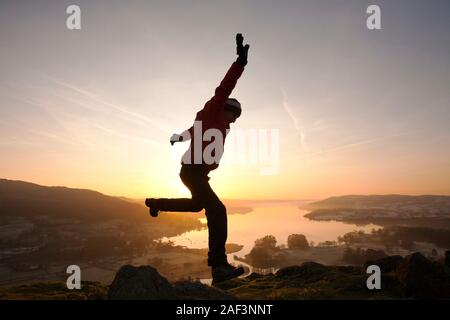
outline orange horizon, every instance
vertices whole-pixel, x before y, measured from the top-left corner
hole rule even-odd
[[[234,201],[245,201],[249,202],[254,201],[275,201],[287,201],[318,201],[323,200],[328,198],[346,196],[364,196],[387,195],[419,196],[425,196],[429,195],[438,196],[450,196],[450,194],[440,193],[403,193],[399,192],[389,193],[382,192],[380,193],[338,193],[320,197],[287,198],[237,198],[221,197],[225,201],[229,200]],[[97,188],[78,186],[67,185],[63,184],[47,184],[34,181],[10,178],[0,177],[0,179],[9,180],[7,181],[23,182],[37,185],[43,187],[57,187],[73,189],[80,190],[85,190],[98,192],[104,195],[114,197],[119,197],[126,198],[132,200],[142,200],[146,198],[145,196],[141,197],[137,197],[126,195],[122,193],[118,194],[109,193],[101,190]],[[168,196],[166,197],[182,197],[178,195]],[[167,196],[161,195],[158,197],[165,197]]]

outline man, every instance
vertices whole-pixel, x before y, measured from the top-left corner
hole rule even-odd
[[[225,248],[227,236],[227,216],[225,207],[210,186],[208,173],[218,167],[218,163],[223,152],[223,145],[231,123],[234,123],[241,114],[241,104],[235,99],[229,97],[243,71],[247,63],[249,44],[243,46],[243,38],[241,34],[236,34],[236,41],[238,58],[231,66],[219,86],[215,89],[215,94],[196,115],[194,126],[181,134],[173,134],[170,141],[172,145],[176,142],[191,140],[190,146],[182,158],[180,176],[181,180],[191,192],[192,199],[183,198],[179,199],[147,198],[145,203],[149,208],[150,216],[157,217],[159,211],[192,212],[198,212],[205,208],[209,237],[208,265],[212,268],[213,283],[219,282],[237,277],[244,273],[244,269],[240,267],[236,268],[228,263]],[[214,148],[209,152],[208,145],[219,143],[219,148]],[[205,139],[208,133],[215,133],[215,139]]]

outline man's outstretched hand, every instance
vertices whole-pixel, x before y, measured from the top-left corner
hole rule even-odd
[[[181,135],[177,134],[173,134],[170,139],[170,142],[173,147],[173,144],[176,142],[180,142],[182,137]]]
[[[236,48],[238,57],[236,61],[243,66],[246,66],[248,58],[248,51],[250,46],[247,43],[244,47],[243,42],[244,39],[241,33],[237,33],[239,34],[236,34]]]

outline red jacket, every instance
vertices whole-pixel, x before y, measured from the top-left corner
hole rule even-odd
[[[196,142],[194,130],[194,125],[189,130],[191,141],[189,148],[183,156],[181,163],[191,163],[198,164],[194,157],[195,145],[201,146],[202,155],[205,149],[212,141],[203,141],[203,135],[206,130],[214,128],[220,130],[223,138],[222,149],[225,142],[226,135],[229,128],[229,123],[225,117],[225,113],[224,106],[231,93],[244,70],[243,66],[236,62],[234,62],[229,69],[221,83],[215,90],[215,94],[196,115],[195,121],[201,121],[202,128],[201,135],[197,134],[202,140]],[[208,171],[216,169],[218,166],[218,162],[210,164],[206,163],[202,156],[201,161],[202,164],[206,165]],[[223,155],[219,154],[218,159]]]

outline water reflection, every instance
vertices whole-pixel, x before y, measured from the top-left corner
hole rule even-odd
[[[289,234],[301,234],[305,235],[308,241],[317,244],[328,240],[335,241],[338,237],[355,230],[361,230],[369,232],[373,229],[378,229],[382,227],[372,224],[364,225],[364,226],[334,221],[312,221],[303,216],[311,211],[299,210],[299,201],[287,201],[285,202],[276,202],[256,203],[252,206],[254,211],[244,214],[234,214],[228,215],[228,243],[236,243],[244,246],[242,250],[237,253],[229,254],[229,260],[233,263],[235,254],[242,257],[249,253],[253,246],[256,239],[269,235],[273,235],[277,240],[277,245],[286,244]],[[189,248],[208,248],[208,232],[206,228],[202,230],[191,231],[175,237],[167,238],[163,238],[162,241],[173,241],[175,245],[185,246]],[[206,219],[202,221],[206,224]]]

